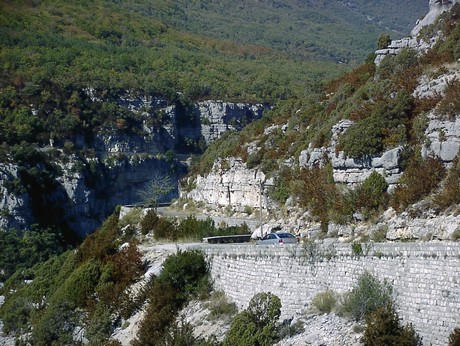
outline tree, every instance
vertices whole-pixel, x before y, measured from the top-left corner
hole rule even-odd
[[[377,49],[383,49],[388,48],[389,44],[390,46],[391,40],[390,35],[386,33],[381,33],[378,39],[377,44]]]
[[[155,208],[155,212],[158,206],[158,202],[169,193],[174,190],[175,186],[170,175],[161,175],[157,173],[153,175],[152,180],[144,186],[144,188],[138,191],[138,195],[142,200],[145,205],[151,206]]]
[[[449,342],[448,346],[460,346],[460,328],[455,328],[453,332],[450,334],[449,338]]]
[[[379,280],[366,271],[359,277],[356,285],[344,298],[341,309],[341,312],[352,317],[356,320],[361,320],[374,311],[382,307],[392,303],[392,286],[386,282],[381,283]]]
[[[277,337],[276,330],[276,324],[281,312],[281,301],[277,296],[271,293],[260,292],[252,298],[247,309],[236,315],[232,322],[223,344],[225,346],[241,345],[242,346],[260,346],[271,345],[276,342]]]
[[[417,334],[411,325],[402,326],[399,318],[392,304],[388,304],[379,308],[366,317],[366,323],[367,325],[363,337],[363,342],[365,346],[384,346],[388,345],[409,346],[422,346],[421,338]]]
[[[388,184],[383,176],[375,171],[373,171],[369,177],[357,188],[356,207],[362,210],[367,216],[373,212],[378,210],[382,206],[386,206],[388,199],[387,188],[388,190]]]

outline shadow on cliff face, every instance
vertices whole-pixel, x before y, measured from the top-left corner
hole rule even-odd
[[[69,225],[66,215],[66,208],[71,202],[63,186],[56,181],[56,177],[58,173],[54,167],[44,162],[39,165],[28,169],[21,167],[19,171],[19,177],[28,195],[33,217],[33,222],[44,228],[49,228],[58,229],[62,235],[66,244],[75,245],[81,240],[77,234]]]

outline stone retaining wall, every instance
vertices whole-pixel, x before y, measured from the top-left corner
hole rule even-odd
[[[310,247],[309,257],[301,246],[289,247],[270,247],[250,245],[207,245],[202,247],[209,261],[213,280],[217,289],[221,289],[242,308],[246,307],[252,296],[258,292],[269,291],[280,297],[282,302],[282,318],[298,317],[305,313],[316,293],[329,289],[341,293],[348,291],[353,287],[358,277],[366,270],[381,280],[387,279],[394,287],[398,312],[405,323],[412,323],[423,339],[424,345],[447,345],[448,336],[456,326],[460,328],[460,243],[445,242],[429,243],[388,243],[363,246],[363,256],[354,255],[350,244],[318,245]]]

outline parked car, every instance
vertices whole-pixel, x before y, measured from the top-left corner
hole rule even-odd
[[[297,244],[298,242],[298,238],[292,234],[287,232],[279,232],[275,233],[270,233],[266,235],[262,238],[260,240],[256,241],[256,245],[274,245],[293,244]]]

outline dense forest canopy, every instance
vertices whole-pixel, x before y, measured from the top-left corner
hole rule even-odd
[[[202,97],[248,100],[272,100],[286,97],[295,90],[301,89],[314,77],[325,77],[337,73],[334,65],[320,62],[293,61],[288,55],[260,45],[241,45],[229,40],[216,40],[178,30],[151,17],[123,9],[131,3],[118,4],[114,2],[101,0],[87,4],[83,2],[67,3],[63,1],[2,2],[0,18],[1,28],[0,43],[2,47],[0,58],[2,69],[2,86],[27,84],[30,89],[39,89],[41,84],[48,80],[68,88],[94,87],[106,90],[137,89],[171,98],[178,90],[194,99]],[[28,90],[29,95],[35,90]]]
[[[425,15],[428,10],[428,2],[423,0],[403,2],[393,0],[387,1],[309,1],[304,0],[232,1],[220,0],[190,1],[184,0],[174,1],[152,0],[147,2],[143,1],[135,1],[135,6],[128,6],[176,27],[199,34],[203,34],[220,39],[228,39],[245,44],[254,43],[287,52],[292,56],[300,59],[319,60],[357,64],[374,48],[375,39],[381,31],[387,31],[396,37],[407,35],[417,19]],[[406,16],[399,16],[403,12]]]

